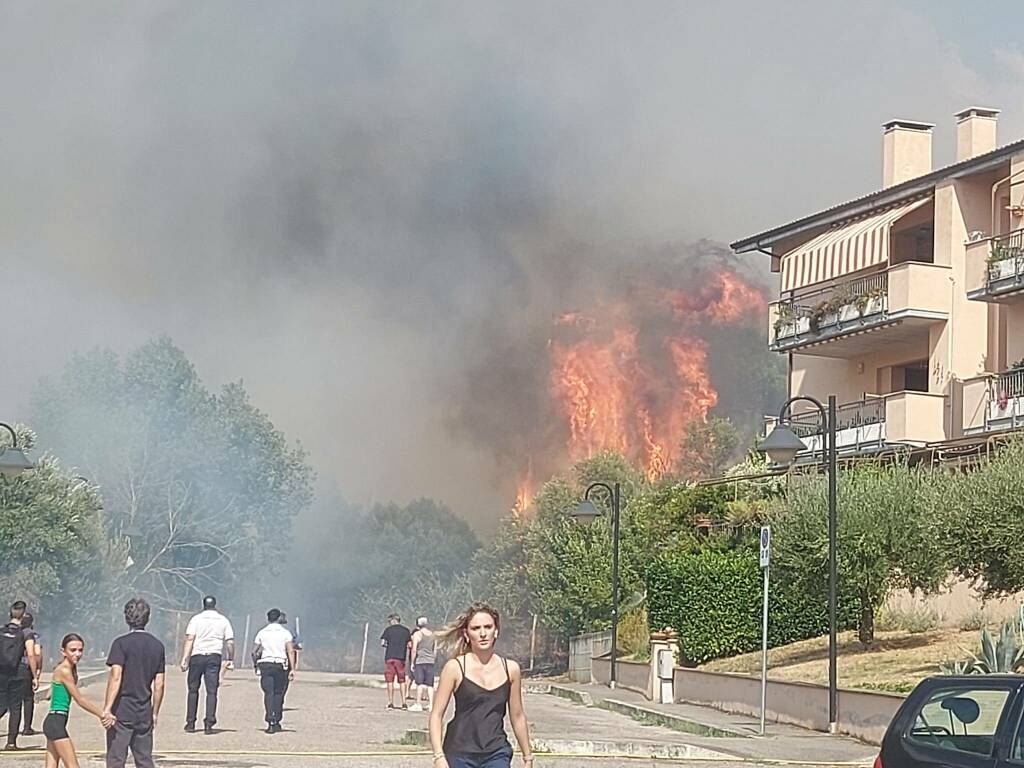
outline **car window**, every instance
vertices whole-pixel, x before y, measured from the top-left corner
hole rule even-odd
[[[1010,752],[1009,759],[1014,762],[1024,763],[1024,710],[1017,724]]]
[[[1009,690],[976,688],[937,689],[917,710],[908,737],[915,742],[944,749],[988,756],[993,752],[996,730],[1004,707],[1009,697]]]

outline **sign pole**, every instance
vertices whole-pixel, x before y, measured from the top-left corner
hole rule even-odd
[[[768,638],[769,584],[771,534],[770,527],[765,526],[761,528],[760,543],[760,566],[763,572],[762,638],[761,692],[760,711],[760,726],[759,731],[760,735],[765,735],[766,705],[767,678]]]

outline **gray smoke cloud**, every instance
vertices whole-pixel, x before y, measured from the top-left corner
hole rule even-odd
[[[17,419],[38,376],[56,372],[72,351],[102,344],[119,349],[167,333],[189,354],[210,386],[241,377],[258,405],[309,448],[324,487],[360,502],[430,495],[472,518],[496,516],[512,485],[461,401],[488,373],[503,372],[489,388],[537,386],[538,370],[491,364],[508,339],[541,338],[553,314],[585,303],[654,249],[682,259],[699,238],[726,240],[878,186],[879,124],[893,113],[938,121],[971,101],[1006,107],[1003,136],[1021,134],[1019,43],[956,39],[963,31],[923,17],[923,6],[868,3],[849,13],[826,4],[787,4],[787,13],[758,3],[605,5],[590,3],[47,3],[0,2],[0,88],[6,103],[0,135],[0,279],[8,312],[0,418]],[[939,127],[937,155],[950,151],[951,127]]]

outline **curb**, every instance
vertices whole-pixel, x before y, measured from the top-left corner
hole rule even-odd
[[[607,757],[691,760],[704,760],[742,762],[742,759],[730,754],[688,744],[664,744],[652,742],[575,740],[535,738],[531,740],[534,753],[541,755],[548,754],[571,755],[583,757]],[[409,729],[399,743],[408,746],[429,746],[429,736],[427,731],[420,729]]]
[[[557,696],[583,706],[599,708],[628,716],[637,721],[647,725],[657,725],[688,734],[716,738],[749,738],[746,734],[693,721],[674,714],[667,713],[635,704],[614,699],[604,699],[596,701],[590,693],[555,684],[545,686],[539,685],[531,690]]]

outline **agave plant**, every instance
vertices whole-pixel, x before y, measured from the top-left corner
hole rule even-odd
[[[961,660],[951,659],[940,663],[940,673],[946,675],[961,675],[976,674],[975,663],[974,657]]]
[[[992,637],[986,628],[982,630],[981,645],[981,655],[974,657],[975,665],[979,674],[1012,673],[1024,666],[1024,646],[1021,642],[1020,634],[1016,622],[1010,621],[1003,624],[998,640],[994,643]]]
[[[1019,625],[1014,621],[1009,621],[1002,626],[998,639],[994,640],[987,628],[983,628],[981,634],[981,646],[979,655],[972,653],[969,658],[961,660],[950,660],[940,664],[941,673],[954,675],[977,674],[1013,673],[1024,667],[1024,646]]]

